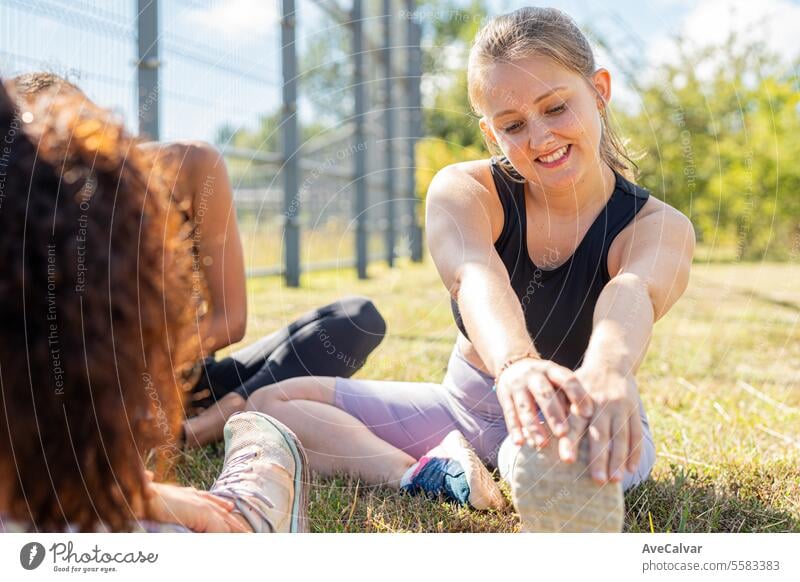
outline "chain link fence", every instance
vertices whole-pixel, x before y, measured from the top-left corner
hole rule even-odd
[[[191,139],[213,142],[225,155],[234,188],[234,195],[249,275],[282,274],[290,286],[299,285],[301,272],[324,268],[355,267],[360,277],[367,277],[369,261],[382,260],[392,266],[399,255],[422,260],[422,240],[415,184],[415,144],[421,133],[421,63],[419,22],[407,17],[415,8],[415,0],[351,0],[347,3],[317,0],[0,0],[0,73],[4,78],[41,69],[67,77],[98,103],[121,113],[133,131],[164,141]]]

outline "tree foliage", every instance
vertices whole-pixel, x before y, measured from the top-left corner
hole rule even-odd
[[[761,43],[746,43],[733,35],[721,46],[690,50],[684,42],[678,41],[675,61],[659,66],[640,86],[640,111],[617,116],[633,147],[641,150],[639,181],[656,195],[691,217],[701,241],[709,245],[734,248],[736,259],[787,258],[800,227],[800,168],[796,162],[800,147],[800,102],[796,88],[796,79]]]
[[[424,137],[417,146],[417,193],[423,200],[435,172],[455,162],[471,159],[479,159],[488,155],[478,124],[478,118],[470,108],[467,89],[467,58],[471,44],[477,32],[486,19],[488,13],[484,0],[473,0],[464,7],[452,0],[428,0],[420,3],[418,11],[423,34],[423,68],[426,79],[426,91],[423,116]]]
[[[697,48],[678,40],[670,60],[641,70],[626,70],[628,81],[638,93],[639,106],[626,110],[613,103],[612,117],[628,140],[631,152],[640,152],[638,182],[691,218],[701,242],[719,248],[730,248],[737,259],[788,258],[800,255],[800,166],[796,161],[800,152],[800,95],[797,90],[797,64],[792,68],[762,45],[732,35],[720,46]],[[423,135],[417,150],[417,194],[423,198],[435,172],[454,162],[488,156],[475,113],[469,107],[466,78],[467,56],[474,36],[489,14],[484,0],[421,0],[414,17],[423,30]],[[303,141],[345,120],[352,105],[347,97],[350,78],[346,37],[339,35],[322,35],[313,40],[302,57],[301,95],[314,95],[315,110],[327,113],[316,115],[313,124],[300,127]],[[280,151],[280,111],[266,112],[258,128],[248,130],[220,128],[220,141],[252,149]]]

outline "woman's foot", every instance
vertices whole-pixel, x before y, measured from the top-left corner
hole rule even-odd
[[[308,521],[306,509],[309,483],[308,465],[305,453],[297,438],[287,427],[268,415],[253,410],[232,415],[225,425],[225,458],[222,472],[210,490],[213,494],[233,500],[237,509],[247,521],[255,532],[304,532],[308,530]]]
[[[245,410],[246,400],[237,393],[231,392],[198,415],[186,419],[183,424],[183,443],[186,448],[194,448],[218,441],[223,435],[223,431],[226,421],[232,414]]]
[[[467,441],[457,429],[448,434],[440,444],[431,450],[409,469],[401,480],[401,490],[414,494],[421,492],[430,495],[442,494],[447,498],[462,505],[468,504],[478,510],[491,509],[502,510],[506,505],[505,498],[490,474]]]
[[[513,502],[520,516],[523,532],[620,532],[623,526],[624,506],[622,486],[620,482],[608,482],[600,486],[592,480],[588,469],[589,453],[589,439],[583,434],[578,447],[577,461],[565,464],[559,457],[557,439],[551,438],[548,444],[540,450],[524,445],[516,452],[508,478],[511,486]]]

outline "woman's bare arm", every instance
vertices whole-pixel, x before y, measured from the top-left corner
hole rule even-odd
[[[432,182],[427,196],[426,213],[426,228],[427,242],[435,264],[444,284],[458,303],[462,318],[471,340],[490,372],[495,376],[508,357],[529,353],[538,353],[526,330],[522,309],[510,285],[508,274],[493,246],[494,236],[493,231],[502,227],[502,213],[499,200],[491,200],[490,194],[484,186],[469,174],[455,166],[450,166],[437,173]]]
[[[210,309],[203,321],[202,335],[205,349],[212,352],[237,342],[243,338],[246,330],[247,311],[246,283],[243,252],[233,201],[233,193],[223,156],[209,144],[192,144],[191,160],[190,164],[193,169],[191,174],[193,215],[200,265],[210,294]]]
[[[642,218],[626,236],[620,267],[601,293],[595,306],[593,331],[581,368],[576,371],[595,403],[597,411],[589,424],[591,471],[596,481],[619,480],[625,467],[632,472],[638,465],[642,430],[638,407],[637,387],[634,376],[646,353],[650,340],[654,323],[666,313],[686,289],[695,245],[695,235],[690,220],[672,208],[666,208]]]
[[[615,367],[625,373],[635,373],[645,356],[653,324],[666,314],[686,289],[695,247],[695,231],[689,219],[670,207],[643,218],[629,235],[623,248],[620,267],[603,290],[595,306],[593,332],[585,359]]]
[[[241,340],[245,335],[247,315],[246,286],[243,253],[233,202],[233,192],[222,155],[211,144],[195,141],[166,142],[147,142],[141,146],[154,152],[165,164],[174,165],[177,172],[175,190],[176,197],[188,211],[195,226],[193,235],[198,254],[196,268],[203,277],[209,293],[209,311],[199,323],[204,352],[211,353]]]
[[[560,387],[585,415],[591,414],[591,403],[572,371],[548,360],[542,360],[528,334],[521,306],[511,286],[507,272],[494,248],[495,234],[502,229],[502,209],[499,201],[475,178],[456,164],[440,171],[434,178],[428,191],[426,229],[428,246],[442,280],[457,302],[466,329],[473,344],[491,373],[498,378],[497,392],[510,434],[520,444],[524,437],[532,444],[546,438],[546,430],[540,426],[536,417],[537,408],[541,409],[554,434],[559,437],[566,435],[566,410],[555,392]],[[528,353],[533,356],[518,361],[501,371],[505,362]]]

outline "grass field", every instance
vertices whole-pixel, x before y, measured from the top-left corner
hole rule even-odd
[[[800,270],[795,264],[732,264],[695,264],[688,291],[668,315],[656,324],[653,340],[637,378],[656,444],[658,459],[650,480],[626,494],[626,530],[634,532],[800,532]],[[448,297],[430,261],[421,265],[405,263],[393,271],[373,264],[370,281],[356,281],[352,270],[305,275],[302,289],[288,291],[277,277],[249,280],[249,319],[247,343],[285,324],[304,311],[349,293],[371,296],[389,324],[387,337],[356,377],[416,381],[440,381],[457,332],[449,310]],[[314,477],[309,508],[314,532],[514,532],[520,527],[514,513],[481,513],[422,498],[412,498],[345,478],[325,479]],[[221,465],[222,447],[216,444],[186,456],[178,470],[182,481],[204,487],[211,484]]]

